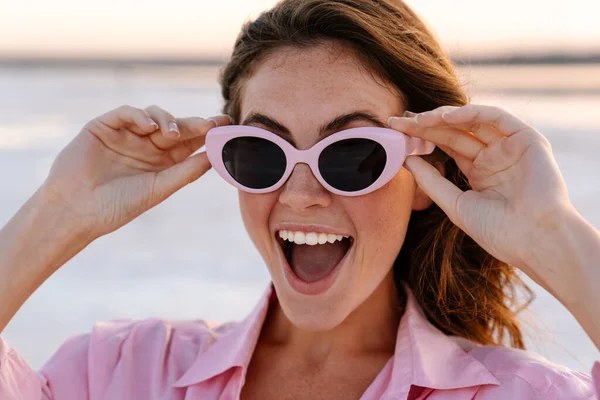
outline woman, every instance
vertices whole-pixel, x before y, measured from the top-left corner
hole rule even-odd
[[[116,230],[204,174],[212,166],[238,189],[243,220],[271,275],[272,283],[249,316],[241,322],[213,327],[202,321],[119,321],[97,324],[89,334],[69,339],[37,374],[3,341],[0,353],[0,398],[5,399],[353,399],[589,399],[600,387],[600,379],[567,370],[525,350],[517,318],[518,267],[555,296],[571,311],[595,343],[600,346],[600,318],[591,305],[600,302],[600,233],[580,216],[570,202],[547,140],[537,131],[503,109],[469,104],[447,58],[419,18],[404,4],[396,0],[285,0],[244,27],[221,77],[225,116],[179,119],[156,106],[141,109],[124,106],[93,119],[57,157],[45,182],[0,233],[0,328],[4,328],[22,304],[43,281],[96,238]],[[207,153],[194,154],[206,142]]]

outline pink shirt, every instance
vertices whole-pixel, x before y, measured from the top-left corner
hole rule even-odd
[[[239,398],[246,371],[268,309],[269,301],[276,301],[274,289],[270,284],[256,307],[242,322],[212,326],[204,321],[175,322],[156,319],[133,321],[122,320],[95,324],[91,333],[68,339],[38,373],[33,371],[18,354],[0,339],[0,400],[37,400],[44,399],[67,400],[121,400],[128,399],[227,400]],[[532,353],[509,348],[477,345],[464,339],[446,336],[427,321],[410,291],[406,311],[399,324],[395,352],[363,395],[361,400],[384,399],[440,400],[445,399],[513,400],[520,399],[594,399],[600,390],[600,363],[595,363],[591,378],[585,374],[569,370]]]

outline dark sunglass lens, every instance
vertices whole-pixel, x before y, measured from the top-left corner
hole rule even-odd
[[[225,167],[231,176],[240,184],[253,189],[264,189],[274,185],[281,179],[286,167],[286,159],[283,150],[276,144],[266,139],[254,137],[239,137],[231,140],[224,145],[222,155]]]
[[[378,143],[369,139],[357,138],[338,141],[326,147],[321,153],[319,159],[319,170],[324,180],[336,189],[349,192],[362,190],[373,184],[381,175],[385,167],[387,159],[386,153],[383,147]]]

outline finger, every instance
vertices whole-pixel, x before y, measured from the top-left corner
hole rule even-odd
[[[151,117],[154,120],[158,123],[160,130],[165,137],[173,140],[177,139],[181,136],[180,130],[175,117],[165,110],[158,106],[152,105],[145,109]]]
[[[170,156],[176,163],[180,163],[203,146],[204,146],[205,142],[205,136],[200,136],[181,142],[177,142],[176,146],[169,150]]]
[[[470,159],[474,159],[486,145],[480,141],[470,133],[450,127],[440,126],[442,127],[423,127],[416,118],[403,118],[391,117],[388,121],[388,125],[392,128],[411,136],[418,137],[431,142],[439,146],[444,146],[450,148],[457,153]]]
[[[436,168],[418,156],[409,156],[405,162],[405,166],[413,175],[418,185],[448,216],[456,225],[460,227],[456,206],[460,197],[464,192],[440,174]]]
[[[502,133],[492,126],[485,124],[478,124],[480,123],[472,124],[467,123],[465,124],[446,124],[446,126],[457,128],[462,130],[470,132],[476,136],[479,140],[487,145],[490,145],[500,140],[505,137]]]
[[[474,161],[462,156],[457,154],[451,149],[442,146],[439,148],[452,157],[456,164],[460,170],[465,176],[470,186],[474,189],[476,189],[475,184],[476,183],[488,178],[491,174],[485,169],[477,168]]]
[[[421,125],[425,127],[446,126],[473,133],[480,141],[488,145],[489,145],[505,137],[503,134],[494,127],[486,124],[466,122],[468,123],[449,123],[444,119],[444,115],[449,112],[460,109],[460,107],[444,106],[431,111],[426,112],[419,114],[405,112],[405,116],[416,117],[415,120]]]
[[[459,108],[461,107],[455,106],[441,106],[432,110],[426,111],[420,113],[416,113],[406,110],[403,115],[405,117],[414,117],[418,115],[420,116],[432,114],[430,115],[440,115],[445,112],[454,110]]]
[[[461,124],[486,124],[495,128],[501,133],[506,136],[510,136],[520,131],[528,129],[533,129],[527,123],[505,110],[498,107],[481,105],[474,105],[470,104],[457,109],[444,112],[442,115],[443,120],[452,125]]]
[[[467,175],[472,172],[473,166],[473,162],[467,158],[459,154],[451,148],[443,145],[439,145],[438,147],[449,156],[453,158],[459,168],[463,173],[463,174]],[[403,115],[405,117],[413,117],[417,115],[417,114],[409,111],[405,111]]]
[[[173,148],[183,141],[198,137],[204,137],[209,130],[217,126],[229,124],[231,122],[231,118],[226,115],[221,115],[217,116],[214,116],[207,119],[196,117],[176,119],[176,123],[180,132],[180,136],[177,138],[166,137],[161,130],[150,135],[150,139],[156,147],[162,150],[168,150]]]
[[[438,147],[447,154],[454,160],[461,171],[468,177],[473,173],[473,161],[457,153],[450,148],[442,145]]]
[[[181,135],[180,140],[184,140],[200,136],[204,136],[211,129],[220,126],[231,124],[231,118],[227,115],[219,115],[206,118],[201,118],[197,117],[178,119],[176,119],[181,131]]]
[[[155,198],[153,203],[158,204],[178,190],[201,177],[211,167],[206,152],[201,152],[190,157],[181,162],[170,167],[162,171],[158,172],[155,178]]]
[[[98,121],[114,130],[119,130],[126,127],[136,127],[140,130],[131,129],[134,131],[147,134],[155,131],[158,129],[158,125],[145,110],[143,110],[130,106],[124,105],[110,111],[97,118]]]

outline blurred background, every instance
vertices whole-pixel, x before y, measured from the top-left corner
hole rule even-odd
[[[53,0],[0,1],[0,193],[0,226],[4,225],[44,180],[54,158],[88,120],[124,103],[140,107],[157,103],[177,116],[208,116],[220,113],[221,99],[216,79],[221,64],[227,59],[241,23],[276,3],[272,0],[168,1],[103,0],[97,1]],[[239,218],[236,191],[211,172],[123,228],[91,244],[55,274],[29,299],[2,335],[34,367],[38,369],[68,336],[89,331],[97,320],[158,317],[225,321],[241,319],[248,313],[268,284],[269,277]],[[473,102],[504,106],[534,125],[549,139],[577,210],[595,226],[600,228],[600,157],[600,26],[597,22],[600,6],[588,0],[555,1],[543,0],[488,2],[472,0],[408,0],[409,4],[426,20],[458,65],[458,71]],[[532,284],[538,297],[524,317],[528,346],[551,360],[588,373],[594,360],[600,360],[600,354],[566,309],[539,287]]]

